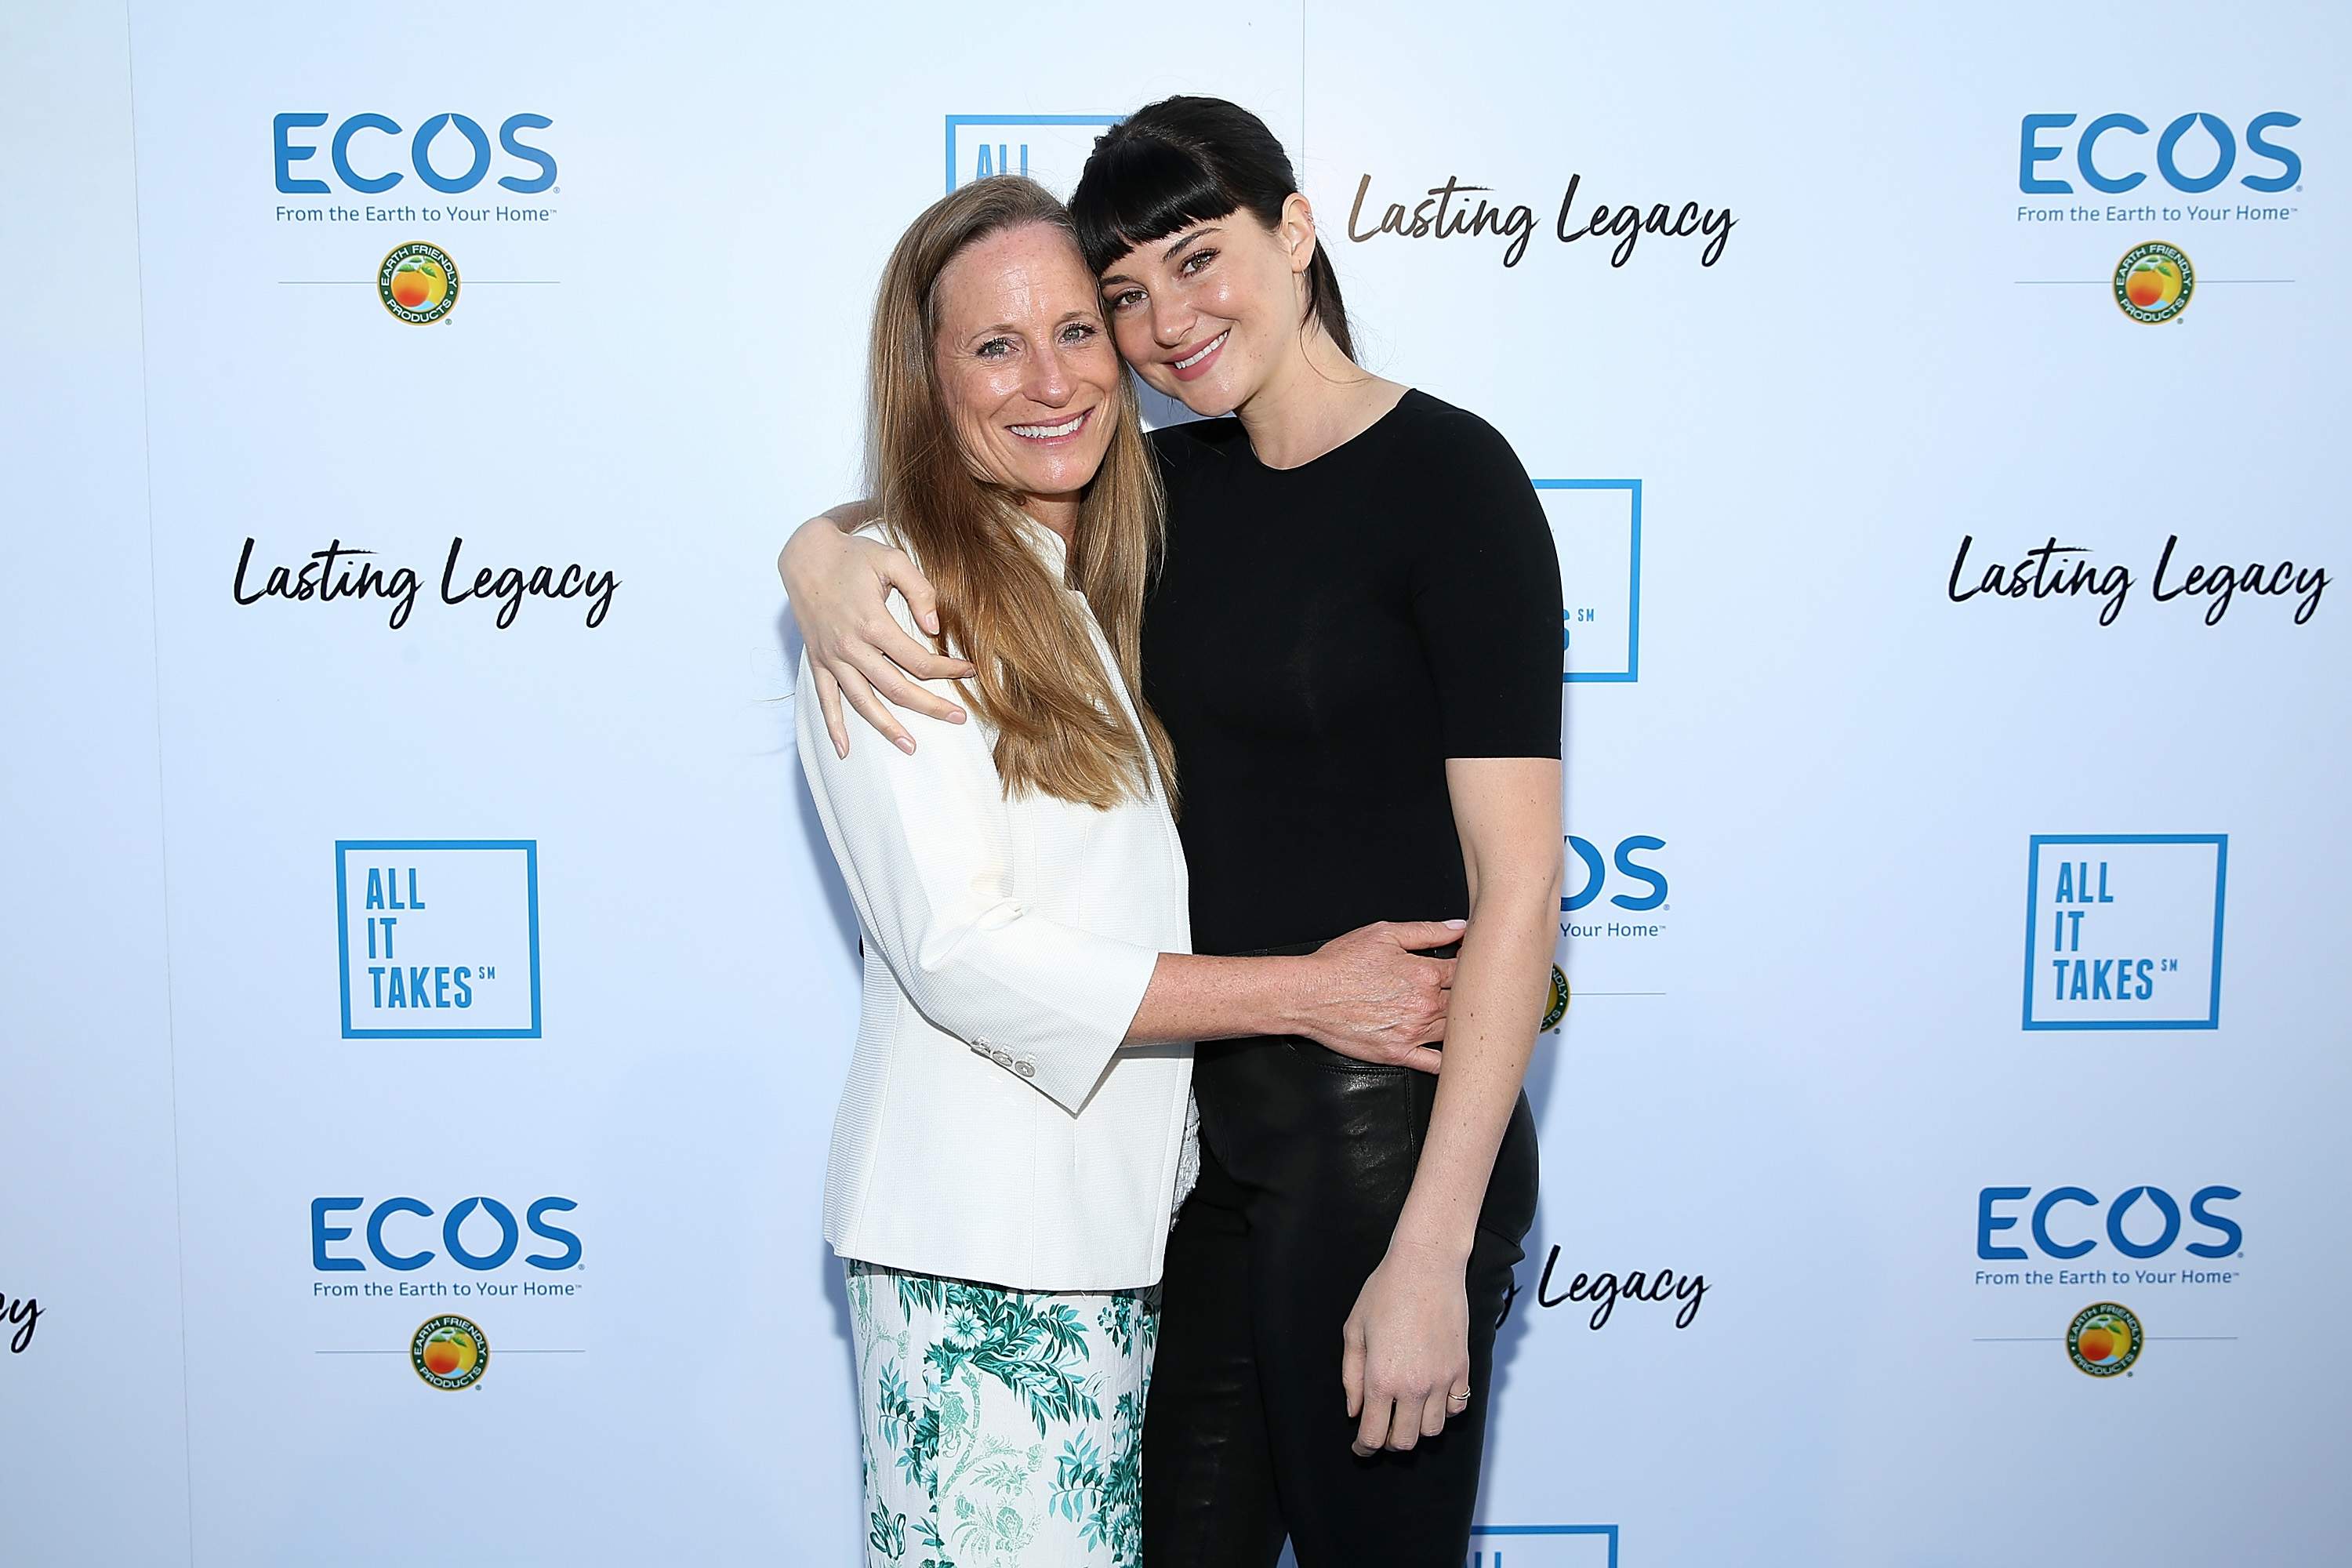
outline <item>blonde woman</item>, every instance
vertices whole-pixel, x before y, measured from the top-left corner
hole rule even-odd
[[[894,250],[879,289],[871,339],[869,465],[876,515],[863,531],[917,559],[937,591],[935,650],[970,662],[970,679],[925,684],[971,709],[968,725],[898,710],[918,748],[827,745],[809,661],[799,671],[800,754],[812,795],[859,917],[865,954],[862,1023],[828,1157],[824,1232],[847,1268],[861,1411],[868,1563],[1133,1564],[1140,1552],[1139,1455],[1166,1236],[1197,1163],[1189,1102],[1193,1039],[1297,1034],[1369,1061],[1406,1060],[1442,1031],[1453,963],[1412,953],[1454,940],[1459,921],[1370,925],[1303,957],[1192,956],[1184,857],[1171,817],[1177,766],[1163,729],[1137,695],[1142,600],[1160,544],[1159,482],[1095,284],[1061,205],[1028,180],[1002,176],[962,187],[919,216]]]

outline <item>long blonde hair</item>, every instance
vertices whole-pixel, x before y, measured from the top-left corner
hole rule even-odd
[[[1155,769],[1172,805],[1175,795],[1174,753],[1164,729],[1141,698],[1139,635],[1144,593],[1162,550],[1161,492],[1155,462],[1141,431],[1138,396],[1123,367],[1118,378],[1116,418],[1103,463],[1084,492],[1067,558],[1068,585],[1080,591],[1101,627],[1144,729],[1140,736],[1128,722],[1079,616],[1020,532],[1017,496],[981,476],[954,430],[936,370],[937,281],[951,259],[983,237],[1038,223],[1076,237],[1066,209],[1043,187],[1023,176],[998,175],[967,184],[925,210],[897,243],[878,287],[870,342],[867,479],[883,521],[914,554],[940,595],[940,652],[952,646],[978,669],[964,700],[997,731],[993,761],[1008,797],[1032,791],[1102,808],[1145,795]]]

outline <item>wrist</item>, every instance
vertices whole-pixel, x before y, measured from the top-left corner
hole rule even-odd
[[[1408,1266],[1424,1266],[1457,1271],[1468,1266],[1475,1223],[1459,1224],[1416,1215],[1409,1205],[1405,1213],[1400,1215],[1388,1249],[1388,1256]]]
[[[821,516],[805,521],[788,539],[779,556],[779,571],[785,583],[788,594],[796,596],[795,591],[808,586],[813,554],[821,550],[828,539],[837,540],[840,536],[826,518]]]
[[[1307,955],[1282,955],[1251,960],[1262,980],[1254,1026],[1255,1033],[1273,1035],[1307,1035],[1318,1005],[1324,1000],[1317,984],[1317,970]]]

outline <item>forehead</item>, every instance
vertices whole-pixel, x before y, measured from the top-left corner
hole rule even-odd
[[[1063,230],[1048,224],[1030,224],[992,234],[958,253],[940,272],[936,288],[941,330],[953,331],[960,324],[978,325],[1092,309],[1093,280],[1084,266],[1074,239]]]

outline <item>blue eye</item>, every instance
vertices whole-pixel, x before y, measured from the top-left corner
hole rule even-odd
[[[1083,322],[1072,322],[1066,328],[1063,336],[1066,342],[1083,342],[1095,334],[1096,330],[1091,324]]]
[[[1010,353],[1012,345],[1008,340],[1001,338],[989,341],[981,345],[975,352],[976,356],[983,359],[1003,357],[1003,353]]]

